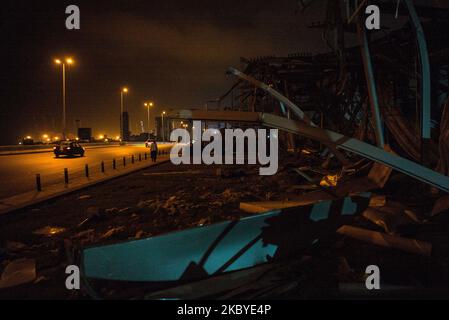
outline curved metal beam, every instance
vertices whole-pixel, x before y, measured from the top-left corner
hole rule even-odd
[[[306,125],[302,123],[274,115],[270,114],[260,114],[261,121],[264,125],[304,136],[321,142],[328,145],[333,145],[337,148],[345,150],[359,155],[392,168],[407,175],[449,193],[449,177],[404,158],[388,152],[382,149],[354,138],[347,137],[341,134],[332,131]]]
[[[422,138],[427,139],[431,139],[431,90],[430,67],[427,45],[425,35],[419,18],[416,11],[412,0],[405,0],[411,19],[416,31],[418,44],[419,54],[421,63],[422,81],[422,92],[421,97],[422,101],[421,122],[421,132]]]

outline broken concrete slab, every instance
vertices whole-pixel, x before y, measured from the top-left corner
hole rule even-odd
[[[24,258],[22,259],[14,260],[7,265],[0,279],[0,289],[8,288],[32,282],[36,279],[36,261],[33,259],[28,259]]]

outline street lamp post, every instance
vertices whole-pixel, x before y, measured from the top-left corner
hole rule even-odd
[[[148,140],[150,137],[150,107],[153,107],[154,105],[154,103],[152,102],[148,102],[150,103],[145,103],[144,106],[147,107],[147,113],[148,129]]]
[[[164,120],[164,116],[166,113],[164,110],[162,113],[162,137],[163,141],[161,142],[165,142],[165,133]]]
[[[120,93],[121,101],[120,118],[120,132],[121,138],[123,141],[124,137],[123,119],[124,107],[124,94],[128,93],[129,92],[128,88],[124,87],[121,91]]]
[[[59,65],[62,65],[62,85],[63,105],[63,111],[62,124],[63,130],[62,135],[64,141],[66,138],[66,87],[66,64],[68,65],[72,65],[75,61],[71,58],[66,58],[65,60],[57,59],[55,59],[55,63]]]

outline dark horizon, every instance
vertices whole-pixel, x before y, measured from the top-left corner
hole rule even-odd
[[[2,95],[0,144],[16,144],[18,140],[28,135],[39,138],[43,133],[61,132],[61,69],[52,62],[58,57],[72,56],[77,63],[67,71],[67,124],[69,132],[75,133],[75,120],[80,119],[82,127],[92,127],[95,135],[104,134],[115,136],[119,134],[120,87],[127,85],[131,93],[126,96],[125,108],[130,114],[130,129],[135,133],[137,121],[148,119],[142,103],[146,100],[153,100],[157,106],[152,110],[151,123],[154,130],[154,116],[164,110],[204,106],[207,101],[217,98],[231,86],[234,80],[224,74],[228,66],[240,67],[240,57],[248,58],[267,55],[283,56],[304,50],[315,52],[325,49],[319,35],[321,31],[306,28],[310,23],[320,19],[324,13],[323,2],[317,2],[303,15],[297,11],[297,1],[283,0],[278,2],[238,1],[229,1],[225,3],[213,3],[206,1],[197,1],[187,4],[176,1],[124,1],[111,3],[104,1],[70,3],[65,1],[54,4],[50,2],[8,1],[3,3],[2,25],[1,30],[4,47],[2,51],[3,70],[2,75]],[[65,30],[65,7],[71,4],[79,5],[81,13],[81,30]]]

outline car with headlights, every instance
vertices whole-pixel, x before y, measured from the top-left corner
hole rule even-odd
[[[74,141],[63,141],[65,142],[61,142],[58,146],[54,147],[54,153],[56,157],[57,158],[58,158],[63,155],[66,156],[74,156],[79,155],[77,156],[83,157],[85,153],[85,150],[78,142]]]

